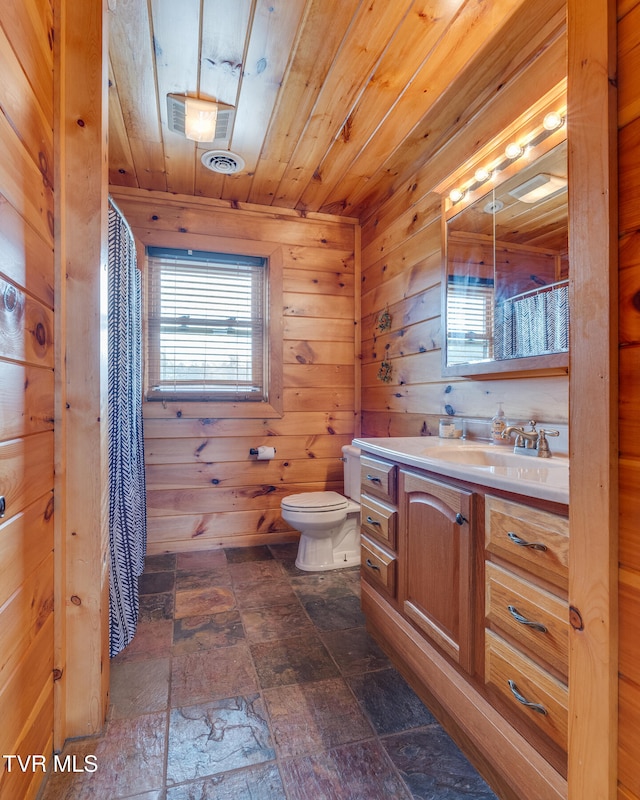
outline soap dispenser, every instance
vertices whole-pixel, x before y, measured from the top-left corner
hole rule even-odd
[[[502,405],[502,401],[498,405],[498,410],[491,420],[491,437],[492,443],[499,444],[503,444],[502,434],[506,427],[506,420]]]

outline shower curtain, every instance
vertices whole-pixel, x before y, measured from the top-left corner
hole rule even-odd
[[[143,570],[146,547],[146,497],[142,418],[141,279],[137,268],[135,244],[129,227],[116,205],[110,199],[108,217],[108,403],[109,461],[110,617],[110,656],[114,656],[130,642],[135,632],[139,613],[138,578]]]

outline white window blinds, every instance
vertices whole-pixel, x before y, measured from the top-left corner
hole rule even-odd
[[[267,374],[267,261],[262,258],[215,253],[148,248],[148,315],[149,399],[264,401],[268,399]]]
[[[493,301],[494,291],[493,280],[480,278],[466,278],[462,276],[449,276],[447,295],[447,363],[452,364],[483,360],[492,358],[493,336],[492,323],[493,317]]]

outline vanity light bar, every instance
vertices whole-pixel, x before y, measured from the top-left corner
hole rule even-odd
[[[507,160],[507,164],[526,154],[533,141],[538,142],[565,124],[565,118],[560,112],[552,111],[544,116],[542,126],[545,131],[540,135],[531,134],[524,145],[516,141],[509,143],[504,150],[504,155]],[[476,184],[480,185],[492,178],[506,166],[504,162],[496,166],[477,168],[474,174],[474,180]],[[465,197],[467,190],[473,185],[473,180],[464,188],[454,188],[449,193],[449,199],[454,204],[459,202]]]

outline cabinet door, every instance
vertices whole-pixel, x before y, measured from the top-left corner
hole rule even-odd
[[[402,511],[402,561],[404,565],[401,599],[404,614],[451,658],[466,670],[471,670],[472,648],[473,555],[471,532],[473,504],[473,494],[407,471],[401,471]]]

